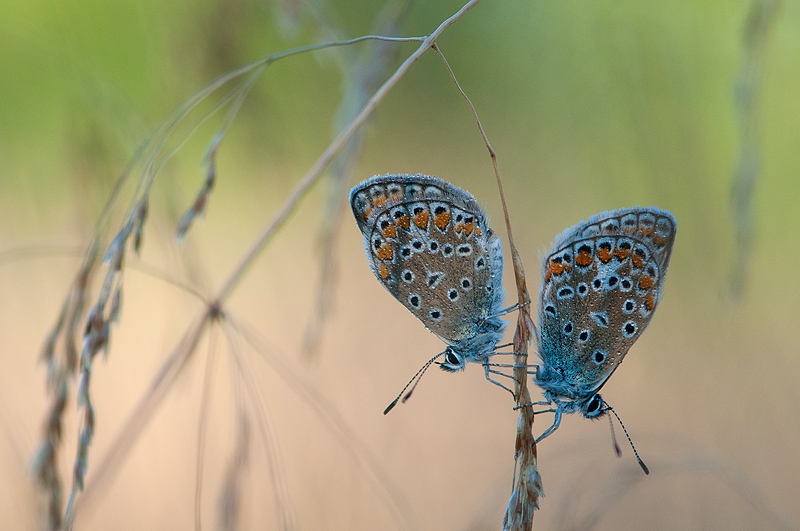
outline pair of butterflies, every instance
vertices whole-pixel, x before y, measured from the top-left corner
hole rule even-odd
[[[556,406],[554,423],[537,439],[537,443],[557,429],[563,413],[580,412],[585,418],[596,418],[611,410],[598,393],[649,323],[660,300],[676,232],[676,220],[670,212],[653,207],[635,207],[599,213],[559,234],[544,261],[538,311],[537,346],[542,363],[533,370],[535,383],[544,390],[545,403]],[[499,373],[490,362],[505,327],[502,280],[503,261],[501,241],[489,226],[485,214],[471,194],[436,177],[420,175],[376,175],[351,189],[350,206],[364,238],[365,251],[375,276],[390,293],[448,345],[445,350],[426,363],[412,382],[439,357],[445,358],[438,366],[447,371],[461,371],[467,362],[483,363],[487,379],[501,386],[490,375]]]

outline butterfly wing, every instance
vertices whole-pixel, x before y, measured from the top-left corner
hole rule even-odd
[[[384,287],[434,333],[450,345],[475,337],[480,322],[495,311],[502,301],[502,253],[500,240],[489,227],[485,216],[471,194],[435,177],[419,175],[385,175],[372,177],[353,188],[350,195],[351,208],[364,238],[365,251],[374,274]]]
[[[600,213],[565,231],[557,237],[550,254],[545,258],[539,310],[539,353],[550,375],[561,381],[561,389],[569,390],[573,398],[587,397],[599,389],[622,361],[628,350],[649,324],[660,299],[676,233],[677,222],[670,212],[653,207],[636,207]]]

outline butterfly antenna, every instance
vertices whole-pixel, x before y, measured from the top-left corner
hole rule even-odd
[[[433,363],[437,359],[446,352],[441,352],[425,363],[405,386],[399,394],[386,408],[383,413],[385,415],[393,409],[402,396],[402,402],[408,400],[425,372]],[[413,385],[407,394],[403,396],[406,390],[413,382]]]
[[[609,416],[608,418],[610,427],[613,447],[617,457],[621,457],[622,453],[616,439],[615,432],[613,424],[613,418]]]
[[[620,418],[610,405],[606,404],[607,409],[611,411],[618,421],[624,432],[629,443],[640,466],[646,475],[649,475],[649,469],[642,460],[639,455],[625,427]],[[612,426],[612,435],[613,433],[613,424]],[[617,445],[617,450],[619,450]],[[616,446],[616,440],[615,443]]]

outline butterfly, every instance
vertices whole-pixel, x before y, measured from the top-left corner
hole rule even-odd
[[[598,418],[612,410],[598,393],[623,360],[628,351],[650,323],[660,300],[676,234],[677,222],[670,212],[653,207],[634,207],[600,213],[566,230],[556,238],[551,251],[544,260],[539,302],[538,329],[538,353],[542,362],[534,372],[534,382],[543,389],[545,400],[538,405],[555,405],[554,423],[537,439],[537,443],[558,429],[563,413],[579,412],[586,418]]]
[[[501,241],[490,227],[485,214],[471,194],[437,177],[421,175],[389,174],[373,176],[354,187],[350,193],[350,203],[355,219],[364,239],[365,252],[374,275],[385,289],[447,345],[446,349],[427,362],[409,384],[418,379],[435,360],[443,356],[445,360],[437,363],[443,370],[452,372],[464,369],[467,362],[482,363],[488,380],[504,387],[489,377],[494,372],[489,363],[506,324],[500,317],[504,312],[501,308],[504,295],[502,280],[503,259]],[[397,399],[386,409],[385,414],[396,404]]]

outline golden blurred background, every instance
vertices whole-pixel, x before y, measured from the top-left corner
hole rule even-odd
[[[437,42],[474,105],[498,156],[516,240],[535,299],[542,254],[560,231],[602,210],[649,204],[673,211],[680,225],[662,303],[651,325],[602,392],[624,421],[651,474],[644,477],[622,438],[622,459],[615,458],[607,424],[570,416],[538,449],[545,494],[534,524],[539,529],[794,529],[800,526],[800,345],[800,225],[800,30],[800,4],[775,0],[726,1],[483,2],[447,30]],[[303,200],[236,289],[225,310],[231,316],[209,332],[107,481],[77,513],[76,529],[184,529],[195,525],[199,447],[203,472],[199,514],[205,528],[276,529],[498,529],[511,491],[516,414],[510,396],[486,382],[480,366],[455,375],[430,370],[411,399],[385,416],[381,412],[407,381],[443,345],[376,282],[366,262],[359,233],[342,195],[350,186],[376,173],[427,173],[471,191],[484,204],[508,250],[491,162],[467,106],[437,55],[428,51],[380,104],[353,150]],[[31,472],[49,401],[40,354],[95,229],[111,238],[120,229],[142,176],[136,167],[106,222],[95,225],[115,185],[157,123],[213,78],[270,53],[297,46],[385,31],[404,36],[425,36],[463,5],[454,1],[384,4],[365,1],[309,2],[5,1],[0,12],[0,409],[0,529],[41,529],[46,516]],[[206,178],[202,155],[225,115],[211,115],[184,145],[173,137],[161,153],[180,147],[154,180],[141,255],[128,254],[120,322],[113,326],[108,356],[94,359],[91,389],[97,422],[88,462],[87,482],[203,304],[162,277],[177,279],[211,296],[360,102],[418,46],[369,42],[287,58],[271,65],[254,85],[219,149],[216,186],[207,208],[181,244],[174,240],[175,226]],[[64,420],[64,440],[58,464],[67,501],[80,425],[75,397],[76,376]],[[303,349],[319,307],[320,270],[331,303],[313,351]],[[241,410],[249,412],[247,458],[241,458]],[[244,328],[255,330],[264,342],[255,350],[239,335]],[[507,304],[513,304],[513,277],[507,257]],[[216,97],[198,107],[198,116],[209,115]],[[234,491],[240,494],[234,511],[223,502]],[[546,415],[533,425],[536,434],[551,424]],[[96,298],[105,268],[91,284]],[[332,237],[330,262],[321,265]]]

